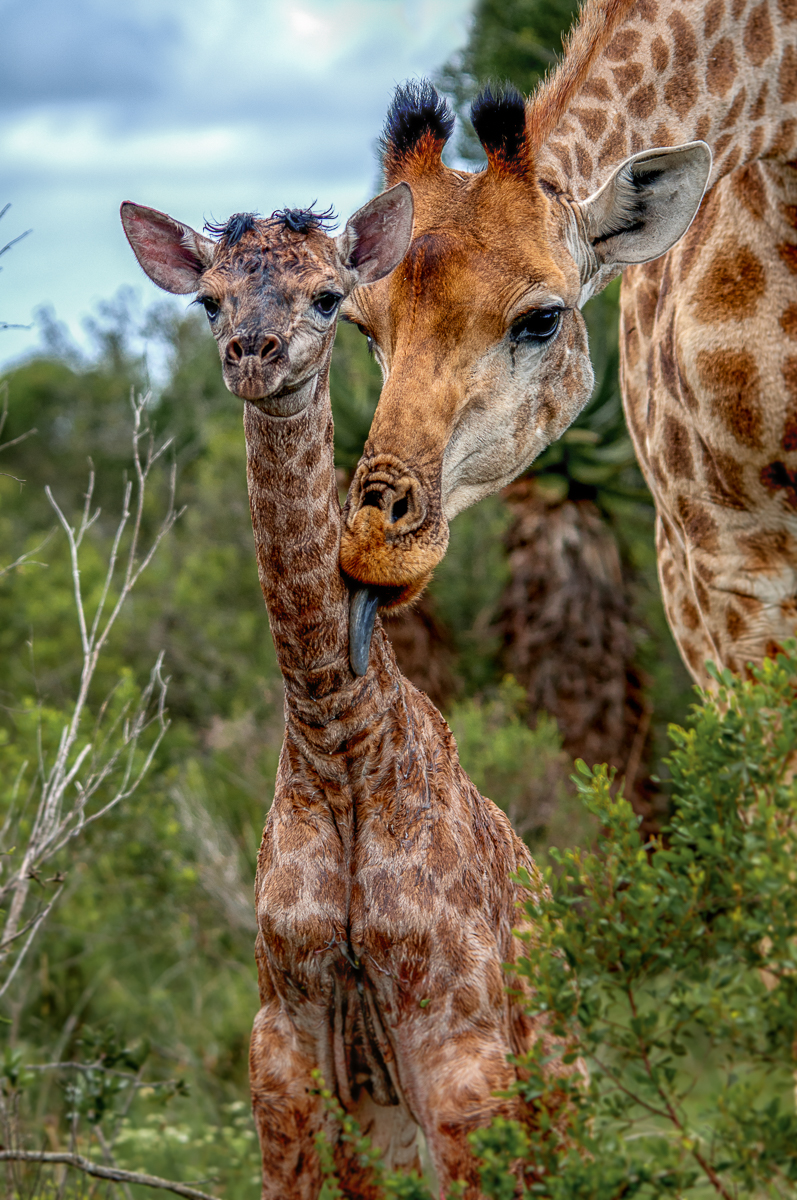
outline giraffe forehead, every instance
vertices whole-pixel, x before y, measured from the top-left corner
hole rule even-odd
[[[499,177],[483,171],[475,174],[446,170],[414,180],[415,236],[405,259],[381,289],[379,283],[370,289],[378,306],[389,303],[394,321],[411,311],[417,317],[419,305],[432,310],[459,303],[500,321],[523,292],[539,284],[565,297],[578,288],[578,270],[560,240],[550,212],[551,204],[533,180]]]
[[[286,294],[307,292],[325,284],[333,285],[339,277],[340,271],[335,242],[322,231],[312,229],[305,234],[296,233],[273,221],[259,221],[232,247],[225,246],[223,241],[217,245],[212,265],[202,278],[205,286],[216,291],[234,290],[239,293],[254,290],[261,291],[265,285]]]

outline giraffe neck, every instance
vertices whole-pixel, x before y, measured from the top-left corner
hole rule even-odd
[[[304,749],[320,762],[352,741],[363,740],[366,729],[395,702],[399,677],[391,649],[377,621],[372,644],[369,670],[364,678],[354,678],[349,665],[349,593],[339,570],[341,515],[333,462],[333,422],[329,396],[329,356],[312,385],[315,394],[302,412],[288,418],[269,417],[247,402],[244,412],[249,495],[260,582],[269,615],[272,635],[285,687],[286,724]]]
[[[789,162],[797,151],[797,0],[635,0],[631,3],[602,0],[588,5],[569,51],[575,65],[560,67],[529,105],[529,128],[541,130],[545,141],[537,156],[540,178],[582,200],[603,183],[612,169],[630,155],[654,147],[676,145],[701,138],[711,146],[714,160],[710,186],[738,167],[762,157]]]

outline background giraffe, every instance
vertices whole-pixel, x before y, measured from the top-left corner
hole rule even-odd
[[[343,565],[362,582],[417,589],[444,548],[446,518],[522,470],[577,412],[590,390],[574,310],[630,263],[656,257],[654,265],[631,267],[623,305],[623,384],[628,422],[659,512],[660,579],[675,637],[696,679],[707,656],[738,670],[795,630],[794,384],[794,159],[797,152],[797,10],[792,0],[775,3],[614,1],[586,5],[562,64],[523,109],[520,97],[484,95],[474,106],[474,124],[488,154],[488,171],[481,176],[447,170],[439,158],[452,121],[433,90],[400,90],[385,129],[387,179],[411,181],[416,199],[416,236],[406,261],[390,280],[355,295],[347,309],[378,346],[388,380],[350,497]],[[653,183],[642,158],[622,168],[627,156],[700,140],[708,142],[714,158],[706,203],[685,241],[664,259],[630,246]],[[362,513],[365,495],[376,489],[415,496],[412,529]],[[530,340],[536,343],[537,363],[528,366],[525,391],[515,384],[507,360],[515,347],[527,354]],[[537,274],[540,296],[511,305]],[[555,308],[561,314],[557,329],[543,326]],[[578,269],[580,290],[568,280],[573,265]],[[623,194],[634,213],[622,214]]]
[[[452,735],[433,704],[400,675],[389,643],[378,625],[369,666],[354,676],[349,667],[350,594],[338,568],[341,516],[334,468],[328,374],[338,304],[350,289],[391,269],[408,245],[413,215],[407,187],[399,186],[356,213],[336,243],[323,232],[318,216],[293,210],[264,221],[240,214],[221,227],[217,244],[151,209],[125,204],[122,219],[138,260],[153,280],[168,291],[198,291],[216,335],[229,388],[248,401],[244,411],[250,500],[260,578],[285,687],[285,734],[274,798],[261,845],[256,886],[260,1007],[251,1042],[251,1087],[263,1158],[263,1197],[317,1197],[322,1181],[314,1137],[323,1129],[334,1144],[338,1171],[347,1195],[368,1198],[377,1192],[322,1104],[315,1069],[384,1152],[387,1167],[417,1166],[416,1130],[423,1129],[441,1188],[463,1179],[468,1200],[479,1195],[479,1176],[466,1136],[498,1113],[513,1115],[519,1102],[500,1098],[517,1075],[506,1056],[523,1052],[543,1031],[505,987],[501,963],[512,962],[521,947],[513,932],[524,891],[511,877],[522,867],[542,887],[536,867],[500,809],[482,797],[461,769]]]

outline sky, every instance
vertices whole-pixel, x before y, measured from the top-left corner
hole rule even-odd
[[[29,228],[33,231],[0,257],[0,320],[32,327],[0,330],[0,369],[32,352],[39,342],[35,310],[48,305],[80,344],[87,345],[82,320],[125,285],[132,285],[145,306],[164,296],[144,277],[124,239],[117,211],[125,198],[165,211],[200,230],[205,219],[222,219],[239,210],[269,214],[280,207],[332,204],[343,220],[374,193],[377,177],[374,145],[396,83],[435,72],[466,39],[471,0],[124,0],[0,0],[0,206],[12,205],[0,221],[0,247]]]

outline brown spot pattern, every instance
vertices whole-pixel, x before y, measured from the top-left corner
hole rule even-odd
[[[780,319],[780,326],[786,336],[791,339],[797,340],[797,303],[792,303],[785,310]]]
[[[730,145],[732,141],[732,135],[726,132],[719,137],[714,144],[714,151],[715,161],[722,157],[725,151]]]
[[[797,509],[797,471],[789,469],[782,461],[775,461],[761,468],[760,476],[761,484],[771,492],[782,492],[783,498],[788,506],[793,509]]]
[[[704,506],[688,496],[679,496],[677,504],[677,510],[683,527],[689,539],[693,545],[702,549],[708,553],[714,553],[718,548],[719,544],[717,523]]]
[[[644,337],[649,338],[652,334],[658,300],[657,290],[647,282],[642,282],[636,292],[636,312],[638,324]]]
[[[746,89],[743,87],[736,95],[726,116],[722,122],[720,128],[724,129],[728,129],[733,127],[742,111],[746,100]]]
[[[681,616],[687,628],[692,632],[696,631],[700,623],[700,615],[697,608],[693,602],[689,597],[683,596],[681,603]]]
[[[791,272],[797,273],[797,245],[790,243],[783,243],[778,246],[778,252],[781,259]]]
[[[704,199],[695,219],[680,245],[681,253],[681,261],[680,278],[683,282],[687,277],[696,259],[709,237],[721,209],[718,190],[714,187]]]
[[[724,0],[709,0],[704,12],[704,20],[703,33],[706,41],[711,40],[719,28],[724,14]]]
[[[591,157],[581,143],[577,142],[574,148],[577,168],[583,178],[589,178],[593,170],[593,165]]]
[[[618,127],[612,130],[606,137],[601,145],[598,160],[600,167],[611,165],[620,161],[626,156],[626,140],[624,130]]]
[[[785,420],[781,444],[783,450],[787,452],[797,451],[797,357],[791,356],[786,360],[782,369],[782,373],[788,395],[792,403]]]
[[[742,155],[741,147],[736,145],[728,155],[722,166],[723,174],[728,175],[734,171],[741,159]]]
[[[754,66],[761,66],[771,54],[774,47],[774,34],[769,13],[768,0],[763,0],[751,10],[744,30],[743,43],[747,56]]]
[[[760,262],[747,247],[730,245],[717,254],[702,277],[695,291],[692,303],[696,319],[703,323],[742,318],[749,319],[753,314],[766,286],[765,272]]]
[[[752,449],[760,449],[763,423],[758,371],[754,360],[748,352],[727,349],[710,352],[702,351],[698,354],[696,363],[701,382],[712,398],[712,410],[722,421],[729,432],[743,445]]]
[[[667,415],[664,422],[664,458],[665,464],[671,475],[677,478],[692,478],[694,470],[694,463],[691,448],[689,432],[685,425],[671,415]]]
[[[635,91],[629,98],[627,104],[628,111],[633,118],[640,119],[647,119],[655,110],[657,102],[656,89],[652,84],[646,84]]]
[[[716,44],[708,58],[706,77],[708,91],[714,95],[724,96],[730,88],[736,76],[737,68],[733,43],[730,38],[723,38]]]
[[[790,44],[785,50],[781,60],[778,75],[778,93],[781,103],[785,104],[793,102],[797,97],[797,48]]]
[[[611,89],[605,80],[599,78],[588,80],[583,86],[580,93],[583,96],[593,97],[600,100],[609,101],[614,97]]]
[[[700,578],[695,578],[693,582],[696,596],[702,610],[707,613],[710,609],[710,598],[708,590]]]
[[[644,74],[644,69],[642,65],[638,63],[634,63],[626,66],[616,68],[612,68],[612,73],[619,91],[621,95],[625,95],[642,81]]]
[[[751,107],[749,116],[751,121],[758,121],[766,114],[766,104],[769,88],[769,82],[765,81],[762,86],[759,93]]]
[[[793,21],[797,21],[797,0],[778,0],[778,10],[783,20],[788,23]]]
[[[608,119],[605,111],[598,108],[584,108],[578,109],[574,108],[570,111],[575,116],[590,139],[597,141],[602,135],[606,128]]]
[[[656,72],[660,74],[664,72],[669,64],[670,56],[670,51],[664,39],[658,34],[653,40],[650,47],[651,59]]]
[[[767,211],[767,201],[766,190],[760,167],[756,162],[732,175],[731,185],[735,196],[749,213],[757,220],[761,220]]]
[[[701,461],[708,496],[714,502],[727,507],[743,510],[747,507],[747,499],[743,479],[744,473],[743,466],[737,458],[709,445],[701,437],[700,441]]]
[[[756,126],[751,132],[748,148],[748,159],[755,159],[759,154],[763,145],[764,139],[764,130],[762,126]]]
[[[625,29],[618,33],[609,44],[604,52],[604,56],[611,61],[625,61],[635,51],[641,40],[641,35],[637,30]]]
[[[780,123],[770,147],[770,155],[780,157],[787,157],[794,154],[797,137],[797,119],[790,118]],[[789,165],[793,167],[797,160],[793,160]]]
[[[694,106],[699,94],[699,89],[697,76],[693,66],[687,66],[681,69],[676,62],[674,72],[665,85],[664,94],[667,103],[682,120]]]
[[[731,639],[735,642],[744,635],[747,629],[747,623],[742,615],[730,605],[726,611],[726,629]]]

